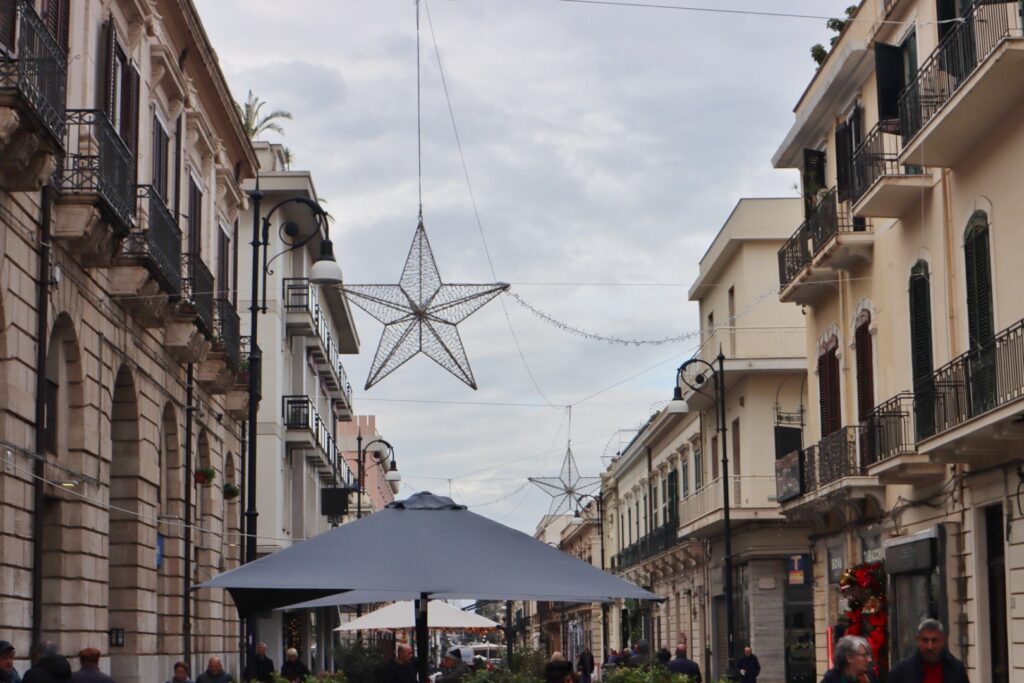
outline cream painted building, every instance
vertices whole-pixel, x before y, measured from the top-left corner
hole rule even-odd
[[[1,632],[16,645],[22,667],[32,638],[54,639],[68,655],[90,645],[105,653],[101,666],[122,683],[166,680],[173,662],[188,655],[194,664],[216,653],[237,671],[238,623],[230,599],[221,591],[189,591],[189,587],[237,564],[240,554],[240,505],[230,486],[241,485],[240,413],[227,399],[242,364],[235,285],[238,239],[235,227],[244,202],[240,184],[255,173],[257,163],[209,41],[190,0],[51,0],[0,4],[0,424]]]
[[[1022,583],[1011,580],[1024,570],[1024,524],[1020,510],[1024,348],[1021,256],[1024,252],[1020,159],[1024,157],[1024,83],[1020,77],[1024,46],[1020,3],[917,0],[865,0],[798,102],[793,125],[773,159],[776,167],[800,169],[807,209],[779,256],[780,299],[806,311],[809,402],[804,446],[779,466],[780,494],[784,516],[812,527],[806,550],[813,558],[817,676],[828,666],[828,637],[846,604],[837,587],[846,566],[882,560],[887,580],[887,638],[891,661],[913,652],[913,631],[922,617],[937,617],[949,626],[951,653],[967,662],[972,682],[1001,683],[1024,677]]]
[[[257,341],[264,358],[256,431],[257,465],[258,556],[268,554],[330,529],[331,520],[321,512],[322,489],[342,487],[352,481],[337,425],[353,419],[352,393],[342,356],[359,352],[359,339],[346,298],[338,288],[313,284],[308,278],[322,241],[315,236],[302,247],[292,250],[284,240],[284,224],[290,221],[301,230],[295,239],[304,240],[316,226],[307,206],[286,202],[279,211],[273,207],[294,197],[318,200],[310,171],[288,169],[282,145],[255,141],[254,146],[259,162],[259,187],[262,194],[261,218],[270,216],[267,272],[259,278],[266,291],[265,310],[259,316]],[[268,645],[268,654],[279,665],[287,648],[295,647],[312,671],[328,669],[333,640],[331,628],[338,624],[336,611],[327,608],[316,610],[270,611],[257,620],[257,637]],[[245,313],[242,331],[248,335],[252,267],[251,248],[246,248],[240,261],[238,284],[240,307]],[[238,230],[239,242],[248,246],[252,239],[252,207],[243,211]],[[243,187],[248,193],[255,189],[255,180],[247,180]],[[239,386],[243,406],[247,387]]]
[[[603,476],[602,490],[610,567],[626,578],[667,598],[656,606],[627,600],[611,608],[609,646],[620,649],[644,637],[654,649],[688,643],[689,654],[712,681],[726,672],[726,634],[723,571],[723,488],[728,487],[734,574],[735,654],[748,644],[762,657],[762,682],[783,682],[802,665],[780,656],[788,642],[805,635],[798,625],[810,619],[810,587],[788,583],[787,566],[806,546],[806,529],[785,522],[776,505],[775,465],[779,443],[800,442],[805,402],[804,317],[778,301],[773,283],[779,248],[786,239],[787,226],[800,217],[800,199],[741,199],[700,262],[700,274],[689,295],[699,306],[702,328],[700,358],[714,364],[720,349],[724,357],[726,435],[729,475],[724,482],[720,462],[722,455],[713,393],[685,392],[690,412],[679,414],[663,409],[653,415]],[[666,382],[666,398],[671,397],[671,380]]]

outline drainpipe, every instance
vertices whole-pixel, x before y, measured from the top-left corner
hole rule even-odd
[[[48,183],[42,188],[41,199],[39,266],[37,280],[37,357],[36,361],[35,450],[33,493],[32,599],[31,642],[33,646],[42,641],[43,581],[43,545],[45,493],[44,489],[45,463],[45,436],[47,389],[46,365],[47,357],[48,309],[49,302],[48,293],[50,262],[50,234],[54,196],[54,187]]]
[[[183,645],[182,650],[184,659],[192,669],[192,625],[191,621],[192,607],[192,578],[191,574],[193,561],[192,554],[192,459],[194,392],[194,366],[191,362],[187,365],[186,386],[185,435],[184,462],[184,493],[183,556],[184,560],[183,573],[183,621],[182,625]]]
[[[954,235],[952,221],[952,202],[949,178],[949,169],[942,170],[943,210],[944,214],[943,227],[945,232],[944,247],[944,255],[946,274],[945,281],[946,285],[947,323],[947,341],[949,349],[949,358],[955,358],[961,351],[961,346],[958,341],[957,329],[955,272]]]

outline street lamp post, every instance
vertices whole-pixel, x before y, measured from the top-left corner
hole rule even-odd
[[[356,485],[357,499],[357,520],[362,518],[362,500],[366,453],[371,445],[380,444],[387,448],[389,455],[389,465],[384,478],[386,482],[401,482],[401,476],[397,469],[393,446],[385,440],[380,438],[375,439],[364,445],[360,431],[357,435],[357,481]],[[383,467],[383,463],[379,454],[374,451],[374,462]]]
[[[289,197],[276,203],[265,216],[261,217],[261,205],[264,194],[259,188],[259,179],[257,175],[256,188],[248,194],[252,202],[253,217],[250,323],[249,371],[247,433],[248,437],[246,469],[245,563],[256,560],[258,522],[257,499],[257,411],[260,397],[262,354],[257,342],[258,332],[258,314],[266,311],[266,280],[271,271],[269,267],[273,260],[284,254],[303,247],[317,236],[321,236],[320,253],[310,271],[310,281],[315,284],[341,284],[341,269],[333,255],[333,248],[329,236],[327,213],[312,199],[302,196]],[[294,204],[304,205],[311,211],[317,227],[303,238],[300,226],[291,220],[283,222],[279,230],[280,237],[286,248],[268,260],[271,218],[280,208]],[[251,664],[255,642],[255,618],[251,617],[246,621],[247,643],[247,662]],[[263,278],[261,295],[261,274]]]
[[[680,414],[688,412],[689,408],[682,395],[681,382],[693,391],[702,393],[709,379],[713,380],[714,400],[716,407],[716,424],[721,450],[724,537],[723,578],[726,608],[727,650],[727,664],[726,679],[735,680],[735,661],[733,586],[731,539],[729,476],[726,435],[726,418],[724,368],[724,354],[720,348],[716,361],[717,367],[701,358],[695,357],[686,361],[678,368],[672,401],[668,404],[667,411],[672,414]],[[697,368],[697,372],[692,379],[687,379],[686,371],[691,368]]]

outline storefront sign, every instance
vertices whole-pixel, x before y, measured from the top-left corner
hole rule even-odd
[[[792,555],[788,558],[787,565],[787,581],[788,585],[804,585],[808,583],[810,578],[810,556],[805,554],[799,555]]]
[[[801,496],[800,451],[795,451],[783,457],[776,460],[775,464],[777,488],[777,499],[780,503]]]
[[[828,547],[827,555],[828,559],[828,579],[830,584],[837,584],[845,571],[847,564],[842,544]]]
[[[870,536],[866,536],[862,538],[862,546],[861,559],[862,563],[871,563],[882,562],[884,559],[884,552],[881,543],[881,536],[877,534]]]
[[[927,571],[934,569],[936,565],[936,540],[932,538],[925,538],[917,541],[888,546],[885,550],[886,571],[890,574],[909,573]]]

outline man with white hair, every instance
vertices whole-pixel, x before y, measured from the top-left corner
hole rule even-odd
[[[846,635],[839,639],[836,643],[833,655],[833,668],[827,671],[820,683],[860,683],[874,680],[870,672],[872,661],[872,655],[870,646],[867,640],[859,636]]]
[[[889,678],[890,683],[970,683],[963,663],[952,655],[946,647],[947,637],[942,623],[935,619],[925,619],[918,627],[916,635],[916,652],[893,666]]]
[[[281,668],[281,675],[293,683],[303,681],[305,677],[311,675],[310,670],[303,661],[299,659],[298,651],[294,648],[288,648],[286,651],[286,658]]]

